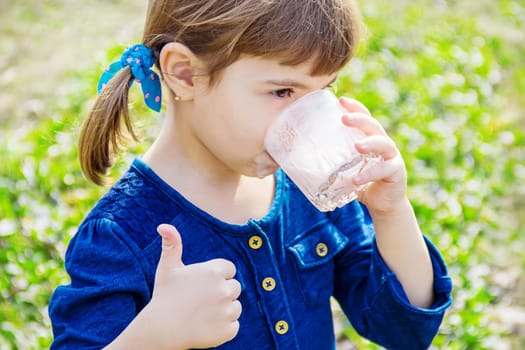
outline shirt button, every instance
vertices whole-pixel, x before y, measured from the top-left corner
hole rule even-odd
[[[268,277],[264,279],[262,283],[262,286],[265,291],[270,291],[274,290],[276,286],[274,278]]]
[[[254,249],[254,250],[258,249],[262,247],[263,241],[261,237],[256,235],[249,237],[249,244],[250,248]]]
[[[328,248],[326,244],[324,243],[318,243],[316,247],[316,252],[318,256],[323,257],[327,255],[328,253]]]
[[[287,333],[288,331],[288,324],[286,321],[280,320],[282,321],[278,321],[275,325],[275,329],[278,334],[283,335]]]

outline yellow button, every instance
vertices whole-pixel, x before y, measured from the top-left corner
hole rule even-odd
[[[282,335],[287,333],[288,331],[288,324],[286,321],[280,320],[282,321],[278,321],[275,325],[275,329],[277,333]]]
[[[274,278],[268,277],[264,279],[262,283],[263,289],[267,291],[271,291],[274,290],[276,286]]]
[[[323,257],[327,255],[328,253],[328,249],[327,245],[323,243],[318,243],[316,247],[316,252],[318,256]]]
[[[262,238],[260,236],[254,235],[249,238],[249,244],[250,248],[254,249],[258,249],[262,247],[263,242]]]

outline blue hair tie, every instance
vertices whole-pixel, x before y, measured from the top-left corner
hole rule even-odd
[[[138,44],[129,47],[125,50],[120,60],[109,65],[103,73],[98,83],[98,93],[100,94],[109,81],[114,77],[116,73],[126,66],[130,66],[134,81],[141,84],[143,94],[146,105],[154,111],[159,112],[161,108],[162,94],[160,80],[158,75],[150,68],[155,64],[155,59],[151,50],[142,44]]]

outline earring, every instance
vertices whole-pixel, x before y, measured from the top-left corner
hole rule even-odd
[[[174,101],[180,101],[181,100],[180,96],[175,95],[174,99],[176,100]]]

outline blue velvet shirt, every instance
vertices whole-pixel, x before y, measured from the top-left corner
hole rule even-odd
[[[382,259],[375,244],[373,224],[366,208],[357,200],[331,213],[322,213],[314,208],[282,171],[275,173],[276,184],[274,200],[268,214],[260,220],[251,219],[244,225],[227,224],[197,208],[162,180],[141,159],[135,159],[130,169],[97,204],[81,225],[69,245],[66,255],[66,267],[72,283],[57,288],[49,305],[54,334],[52,349],[100,349],[120,334],[151,298],[156,268],[161,253],[161,239],[155,230],[160,223],[171,223],[178,229],[184,242],[183,261],[188,264],[206,261],[215,258],[224,258],[234,262],[242,289],[239,299],[243,306],[238,336],[218,349],[316,349],[336,349],[330,301],[331,296],[336,298],[355,329],[363,336],[389,349],[424,349],[429,346],[451,301],[451,282],[444,262],[436,248],[427,240],[433,265],[435,301],[430,309],[417,308],[410,305],[400,283]]]

